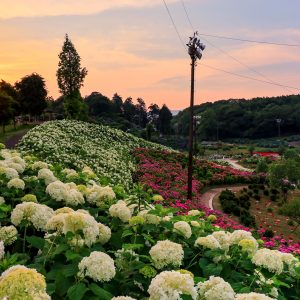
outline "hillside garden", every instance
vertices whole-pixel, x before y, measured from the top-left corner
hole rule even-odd
[[[193,178],[193,202],[186,200],[187,157],[183,154],[145,141],[120,131],[108,127],[73,121],[57,121],[47,123],[30,130],[20,143],[17,150],[1,149],[0,154],[0,257],[0,299],[109,299],[120,300],[145,299],[156,300],[194,299],[203,300],[300,299],[299,244],[290,244],[286,241],[270,245],[260,231],[233,221],[228,215],[210,209],[201,203],[201,191],[213,185],[242,183],[247,184],[264,184],[265,176],[237,170],[206,161],[196,160]]]

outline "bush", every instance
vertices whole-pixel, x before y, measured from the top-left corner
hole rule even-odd
[[[274,237],[274,234],[273,230],[269,229],[267,229],[264,234],[264,237],[270,238]]]
[[[278,198],[277,197],[276,195],[271,195],[270,197],[271,201],[276,202]]]
[[[263,194],[266,196],[269,196],[269,190],[265,189],[267,190],[264,190]]]

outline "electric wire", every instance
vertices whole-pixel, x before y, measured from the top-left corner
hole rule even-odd
[[[228,57],[244,67],[245,67],[252,72],[260,76],[266,80],[275,84],[278,84],[278,82],[274,81],[252,67],[249,66],[233,56],[226,51],[217,46],[208,40],[204,38],[202,39],[206,41],[206,42],[219,51],[224,54]],[[181,3],[183,7],[185,14],[190,25],[193,31],[195,32],[195,30],[190,18],[189,15],[187,8],[185,4],[184,0],[181,0]],[[286,88],[289,92],[293,92],[290,89]]]
[[[278,86],[286,88],[300,91],[300,88],[295,87],[286,85],[266,80],[261,80],[250,76],[244,75],[239,74],[210,66],[202,63],[200,62],[201,65],[214,70],[228,74],[234,76],[259,82],[276,86]],[[163,2],[170,18],[172,22],[174,28],[186,52],[186,46],[183,41],[181,36],[180,35],[174,20],[171,14],[167,4],[165,0],[163,0]],[[188,18],[189,22],[193,29],[193,26],[189,17]],[[186,6],[184,4],[183,0],[181,0],[182,3],[185,8],[187,14]],[[212,35],[201,34],[203,33],[198,33],[199,35],[210,36]],[[299,46],[300,48],[300,45],[289,45],[292,46]],[[276,44],[279,45],[288,45],[286,44]],[[215,36],[213,37],[217,37],[219,36]],[[265,42],[263,43],[267,43],[269,42]],[[246,41],[248,40],[243,40]]]
[[[183,40],[180,34],[173,18],[167,4],[165,0],[163,0],[165,7],[172,23],[174,28],[181,43],[185,50],[186,50],[186,45]]]
[[[218,68],[207,65],[200,62],[200,66],[201,65],[208,68],[225,73],[235,76],[239,77],[256,81],[269,84],[287,88],[300,91],[300,88],[295,87],[281,84],[277,83],[272,83],[274,82],[259,79],[245,75],[243,75],[228,71]]]
[[[216,38],[223,39],[233,40],[245,42],[252,43],[264,44],[280,46],[295,47],[300,47],[300,44],[295,44],[281,43],[266,41],[262,41],[246,39],[230,37],[219,35],[211,34],[199,33],[199,35]]]

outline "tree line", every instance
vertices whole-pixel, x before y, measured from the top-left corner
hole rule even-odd
[[[279,135],[291,135],[300,133],[300,95],[288,95],[290,96],[267,97],[255,98],[250,100],[242,99],[219,100],[213,103],[206,103],[195,106],[195,114],[202,116],[200,124],[197,129],[197,133],[202,139],[211,140],[238,138],[247,138],[251,139],[262,138],[275,137]],[[189,109],[187,108],[174,117],[172,121],[172,126],[175,132],[180,135],[188,136],[189,118]]]
[[[131,130],[142,133],[146,137],[151,139],[151,135],[156,132],[163,134],[171,134],[171,126],[172,114],[169,109],[165,104],[161,108],[156,104],[152,104],[147,108],[145,102],[142,98],[137,98],[135,105],[131,96],[124,100],[121,96],[115,93],[112,99],[96,91],[85,97],[81,96],[80,89],[83,85],[84,80],[88,73],[86,68],[81,67],[81,59],[69,37],[66,35],[59,57],[58,69],[56,73],[58,86],[61,96],[55,100],[48,96],[47,90],[44,78],[40,75],[36,73],[31,74],[24,77],[13,85],[3,80],[0,83],[0,122],[5,132],[5,125],[12,122],[16,125],[16,117],[23,115],[27,115],[35,118],[46,112],[54,114],[62,118],[78,119],[102,123],[125,130]]]

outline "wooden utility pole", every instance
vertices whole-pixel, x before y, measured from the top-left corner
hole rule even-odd
[[[197,37],[197,31],[192,38],[191,36],[188,45],[187,43],[188,48],[188,52],[191,58],[191,84],[190,107],[189,130],[189,151],[188,174],[188,188],[187,199],[192,200],[192,183],[193,163],[193,143],[194,121],[194,91],[195,71],[196,63],[197,59],[201,60],[202,52],[205,48],[205,44],[204,46]]]

